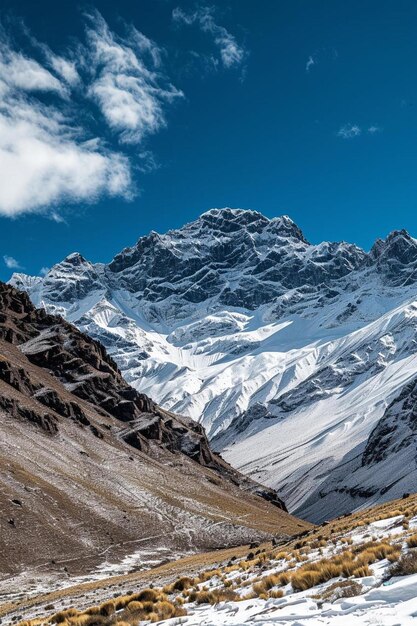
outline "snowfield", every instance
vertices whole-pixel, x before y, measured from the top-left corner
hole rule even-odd
[[[417,622],[417,574],[409,577],[399,579],[377,590],[372,589],[364,594],[321,606],[318,602],[308,597],[289,596],[278,600],[247,600],[239,603],[227,602],[215,607],[197,609],[189,618],[167,620],[164,624],[187,624],[188,626],[219,625],[247,626],[248,624],[294,626],[403,626],[414,626]],[[365,588],[372,585],[373,580],[366,580],[361,581]]]
[[[223,209],[210,211],[183,228],[160,235],[154,232],[118,254],[110,264],[91,263],[76,252],[52,268],[44,278],[14,274],[10,283],[28,292],[34,303],[60,314],[95,338],[100,340],[117,362],[128,382],[166,408],[203,423],[214,445],[233,466],[279,491],[291,511],[314,521],[400,496],[416,486],[416,433],[411,406],[396,402],[397,413],[390,407],[406,387],[412,389],[417,372],[417,241],[404,231],[393,232],[384,240],[378,240],[369,253],[346,242],[310,244],[289,217],[269,219],[254,211]],[[379,454],[369,450],[370,440]]]

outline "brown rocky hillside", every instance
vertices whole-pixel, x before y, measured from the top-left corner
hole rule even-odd
[[[163,410],[149,398],[130,387],[102,346],[60,318],[33,307],[26,295],[0,282],[0,575],[6,577],[36,568],[37,576],[45,572],[59,577],[88,572],[105,560],[114,562],[129,554],[153,553],[155,562],[178,553],[233,545],[272,536],[289,536],[305,529],[310,525],[289,515],[274,491],[265,488],[236,472],[211,450],[203,429],[195,422]]]

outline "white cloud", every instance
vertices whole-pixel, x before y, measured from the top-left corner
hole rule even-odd
[[[138,160],[137,168],[142,172],[148,173],[153,172],[160,169],[160,164],[153,153],[150,151],[144,150],[138,154]]]
[[[39,50],[42,54],[45,61],[49,68],[56,74],[59,81],[63,80],[67,85],[73,87],[81,82],[81,78],[77,70],[76,64],[77,66],[76,60],[65,56],[61,56],[54,53],[48,45],[37,40],[29,31],[23,23],[21,27],[27,39],[35,50]],[[2,31],[3,41],[8,41],[3,31]],[[10,42],[7,43],[10,49]]]
[[[62,57],[55,55],[50,55],[50,61],[53,68],[58,75],[70,85],[76,85],[80,80],[80,78],[76,68],[75,62],[70,61]]]
[[[164,104],[184,95],[172,85],[168,83],[156,69],[161,65],[161,51],[156,44],[132,27],[124,40],[110,31],[105,21],[97,12],[90,19],[93,26],[87,28],[87,57],[94,76],[88,92],[91,97],[99,106],[110,128],[120,133],[121,140],[128,143],[140,143],[146,134],[155,133],[166,124]]]
[[[15,50],[4,32],[0,29],[0,215],[10,217],[32,212],[43,212],[56,221],[63,221],[59,206],[75,202],[94,202],[102,195],[131,197],[135,191],[131,173],[133,168],[128,158],[120,149],[112,150],[101,137],[94,137],[85,124],[91,122],[90,97],[98,104],[109,126],[119,134],[123,142],[139,143],[146,134],[155,132],[166,124],[164,105],[183,95],[165,80],[161,73],[162,53],[158,46],[133,27],[126,27],[126,38],[122,39],[112,33],[99,13],[95,13],[86,30],[86,46],[78,43],[67,54],[60,56],[51,51],[49,47],[28,37],[33,51],[32,55]],[[35,51],[43,57],[42,63],[36,58]],[[139,160],[142,165],[146,160],[140,156]]]
[[[39,273],[41,276],[45,276],[49,271],[50,268],[46,267],[42,267],[39,271]]]
[[[19,89],[26,92],[35,91],[56,92],[63,95],[65,90],[60,81],[34,59],[26,57],[22,54],[11,49],[6,39],[0,43],[0,81],[10,88]]]
[[[3,255],[3,260],[6,266],[10,269],[22,269],[22,268],[19,262],[13,257],[8,255]]]
[[[372,135],[377,134],[382,132],[382,130],[379,126],[375,125],[370,125],[372,126],[368,127],[367,132]]]
[[[72,87],[76,86],[82,81],[76,66],[76,61],[56,54],[47,46],[44,44],[37,44],[42,51],[48,64],[58,76],[59,78]]]
[[[77,129],[72,128],[68,121],[58,109],[6,90],[0,103],[0,215],[11,217],[28,212],[42,211],[53,205],[69,201],[95,201],[101,194],[116,195],[129,193],[131,181],[129,164],[126,157],[107,150],[98,142],[91,143],[83,141]]]
[[[346,124],[340,128],[337,134],[340,137],[344,139],[351,139],[360,136],[362,132],[361,128],[357,125],[355,124]]]
[[[314,57],[310,55],[306,63],[306,67],[305,68],[307,72],[309,72],[312,66],[316,65],[316,61]]]
[[[242,64],[247,55],[247,51],[239,44],[234,36],[225,28],[217,24],[214,19],[214,8],[205,6],[207,7],[200,7],[191,13],[187,13],[178,7],[174,9],[172,15],[174,22],[189,25],[197,24],[203,32],[209,33],[213,38],[215,44],[219,51],[221,60],[224,67],[228,69]]]

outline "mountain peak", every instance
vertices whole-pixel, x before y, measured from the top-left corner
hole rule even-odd
[[[67,263],[75,266],[77,265],[81,265],[87,263],[87,260],[78,252],[74,252],[65,257],[65,259],[61,262],[62,264]]]
[[[377,239],[371,249],[370,254],[372,258],[378,261],[385,259],[394,259],[400,261],[403,265],[417,260],[417,240],[412,237],[405,229],[391,231],[385,239]]]
[[[204,212],[200,214],[200,218],[204,218],[208,216],[228,218],[233,217],[237,217],[247,215],[255,216],[260,217],[267,219],[263,214],[258,211],[251,209],[227,207],[213,207]]]
[[[282,215],[282,216],[273,218],[270,222],[272,228],[276,234],[286,237],[290,237],[301,241],[307,244],[309,243],[305,237],[302,231],[294,221],[287,215]]]
[[[256,222],[260,222],[265,224],[269,222],[269,219],[259,212],[251,209],[245,209],[225,207],[223,208],[213,208],[201,214],[199,218],[197,218],[196,222],[202,222],[212,224],[217,224],[222,222],[231,223],[231,222],[240,225],[247,225]]]
[[[241,228],[245,228],[250,232],[257,232],[268,231],[278,236],[289,238],[294,238],[308,244],[301,230],[288,215],[270,218],[255,210],[225,207],[223,208],[213,208],[205,212],[196,220],[189,225],[194,227],[201,225],[224,232],[230,233]]]

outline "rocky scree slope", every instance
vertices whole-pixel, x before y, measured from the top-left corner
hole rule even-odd
[[[139,393],[125,382],[113,360],[101,345],[62,319],[32,305],[27,295],[0,282],[0,574],[6,577],[34,568],[39,578],[43,572],[60,577],[90,571],[105,561],[116,562],[128,554],[136,554],[142,568],[147,554],[153,563],[180,553],[246,542],[272,535],[292,535],[307,525],[288,515],[274,491],[263,487],[232,469],[210,449],[203,428],[192,420],[163,410],[147,396]]]
[[[288,216],[270,219],[253,210],[213,209],[190,224],[162,235],[153,232],[119,254],[109,264],[91,263],[76,253],[54,266],[44,278],[14,274],[10,282],[27,292],[35,304],[60,314],[106,346],[128,382],[142,393],[149,393],[162,407],[189,416],[204,426],[216,449],[235,467],[281,492],[290,510],[316,521],[401,495],[415,486],[417,461],[414,456],[413,434],[401,427],[404,421],[395,419],[396,454],[385,456],[369,454],[375,428],[400,405],[394,402],[413,384],[417,369],[417,241],[405,231],[395,231],[383,240],[377,240],[369,253],[348,242],[311,244]]]

